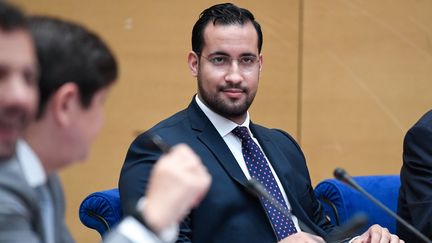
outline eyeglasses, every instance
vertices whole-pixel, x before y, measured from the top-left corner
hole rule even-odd
[[[242,56],[240,58],[236,59],[229,57],[231,56],[223,55],[214,55],[209,57],[202,55],[200,56],[202,57],[211,63],[214,67],[222,69],[226,71],[227,70],[232,66],[234,60],[235,61],[236,61],[238,66],[239,66],[240,71],[241,71],[245,72],[254,70],[258,65],[259,59],[258,57],[250,55]]]

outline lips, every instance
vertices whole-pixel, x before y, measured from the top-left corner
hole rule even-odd
[[[5,142],[13,142],[17,140],[21,133],[20,132],[21,130],[16,127],[8,126],[4,126],[3,124],[1,125],[0,126],[0,140],[2,143]]]
[[[23,129],[26,121],[25,116],[17,114],[9,114],[1,113],[0,116],[0,139],[3,141],[14,141],[20,136]]]
[[[240,88],[236,88],[231,87],[227,88],[222,88],[221,91],[222,92],[227,96],[230,98],[236,99],[240,98],[246,94],[246,89]]]

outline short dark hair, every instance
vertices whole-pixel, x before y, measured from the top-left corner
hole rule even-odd
[[[75,83],[79,88],[81,103],[85,108],[89,107],[96,92],[108,86],[116,80],[118,73],[116,60],[106,44],[93,32],[78,24],[52,17],[40,16],[34,16],[29,18],[29,27],[35,43],[40,67],[40,78],[39,82],[40,94],[39,110],[37,116],[38,119],[43,115],[47,102],[52,95],[63,85],[70,82]]]
[[[5,31],[11,31],[19,29],[26,29],[27,27],[27,23],[26,18],[22,12],[16,7],[1,0],[0,1],[0,30]]]
[[[261,52],[263,40],[263,37],[260,25],[255,19],[254,15],[248,10],[237,6],[231,3],[224,3],[211,6],[210,8],[206,9],[200,14],[199,18],[195,24],[192,31],[192,50],[199,55],[200,55],[204,45],[204,30],[208,23],[212,22],[214,26],[215,25],[225,25],[238,24],[243,25],[246,23],[251,22],[255,28],[258,36],[258,50],[260,54]]]

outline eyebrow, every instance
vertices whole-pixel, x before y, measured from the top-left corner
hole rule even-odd
[[[216,55],[227,56],[231,57],[230,56],[228,53],[221,51],[218,51],[211,53],[207,56],[214,56]],[[257,55],[253,53],[242,53],[240,56],[240,57],[249,56],[257,57]]]

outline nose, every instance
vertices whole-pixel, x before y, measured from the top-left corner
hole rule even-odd
[[[241,70],[237,60],[232,60],[231,64],[228,69],[225,78],[226,82],[239,83],[243,81],[243,78]]]

